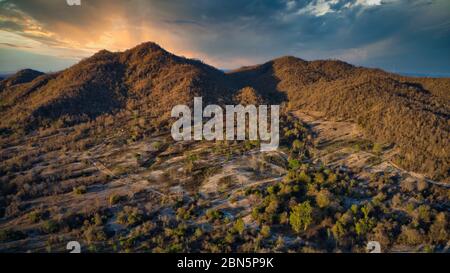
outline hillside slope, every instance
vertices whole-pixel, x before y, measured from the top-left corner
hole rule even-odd
[[[225,103],[233,101],[242,101],[242,90],[252,97],[251,101],[278,103],[286,102],[290,110],[306,109],[325,112],[329,117],[352,120],[363,127],[368,138],[384,145],[394,145],[400,150],[395,162],[407,169],[427,174],[435,179],[448,180],[450,163],[449,138],[449,120],[450,112],[449,95],[450,79],[409,78],[374,69],[361,68],[339,61],[306,61],[293,57],[282,57],[266,63],[226,73],[198,61],[175,56],[153,43],[144,43],[130,50],[114,53],[104,50],[61,72],[43,75],[37,72],[23,71],[1,82],[0,109],[3,118],[0,122],[0,131],[10,136],[12,132],[27,134],[39,128],[61,128],[81,124],[97,128],[98,124],[87,125],[93,121],[109,117],[117,121],[122,117],[129,120],[137,116],[145,118],[146,126],[160,127],[167,125],[170,109],[177,104],[191,104],[194,96],[203,96],[206,102]],[[131,129],[129,124],[121,129]]]
[[[2,106],[2,113],[7,117],[0,122],[1,127],[26,127],[28,132],[43,126],[49,126],[56,122],[65,125],[70,125],[86,122],[106,113],[116,113],[125,109],[132,111],[138,109],[154,116],[167,115],[173,105],[192,102],[193,95],[204,96],[207,101],[218,96],[226,95],[222,82],[224,75],[221,71],[200,62],[179,57],[167,52],[154,43],[145,43],[124,52],[114,53],[103,50],[73,66],[56,74],[42,76],[19,85],[10,86],[9,82],[18,77],[17,74],[3,81],[5,85],[1,94]]]
[[[293,57],[283,57],[258,66],[242,69],[231,73],[232,77],[248,82],[257,90],[261,90],[262,94],[268,94],[275,89],[285,95],[291,110],[306,109],[325,112],[328,116],[348,120],[353,120],[363,127],[368,138],[385,145],[394,144],[401,150],[395,161],[403,167],[430,175],[437,179],[448,179],[450,162],[449,123],[450,111],[449,88],[450,79],[410,78],[400,76],[379,70],[356,67],[340,61],[315,61],[309,62]]]

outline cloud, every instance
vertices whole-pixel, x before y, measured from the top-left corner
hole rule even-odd
[[[379,5],[383,2],[380,0],[358,0],[355,3],[355,5],[372,6],[375,5]]]
[[[0,45],[0,47],[3,46],[14,48],[24,48],[28,49],[32,47],[28,46],[14,44],[1,42]]]
[[[155,41],[168,50],[177,54],[201,59],[220,68],[229,68],[263,62],[282,55],[293,55],[307,59],[339,58],[359,65],[376,66],[387,69],[406,70],[413,72],[450,72],[450,64],[446,60],[450,59],[450,1],[444,0],[254,0],[247,1],[237,0],[218,1],[202,0],[193,1],[171,0],[97,0],[83,1],[81,6],[67,6],[63,0],[2,0],[0,4],[0,37],[4,43],[24,45],[21,49],[31,53],[55,56],[85,57],[103,48],[115,51],[127,49],[145,41]]]
[[[335,12],[335,11],[332,7],[332,6],[340,2],[337,0],[333,0],[329,1],[325,0],[317,0],[309,3],[308,5],[301,9],[296,12],[300,15],[305,14],[311,14],[316,16],[320,16],[324,15],[328,13]]]
[[[289,10],[293,10],[296,6],[296,1],[294,0],[288,0],[286,3],[286,9]]]

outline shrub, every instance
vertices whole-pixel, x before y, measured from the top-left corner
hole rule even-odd
[[[333,226],[331,230],[335,238],[340,239],[344,237],[346,233],[345,228],[345,227],[341,221],[337,221],[334,226]]]
[[[294,151],[298,151],[304,147],[304,143],[298,139],[297,139],[295,140],[294,140],[292,144],[292,148]]]
[[[407,180],[403,180],[405,181],[402,181],[400,185],[402,190],[405,192],[414,192],[416,189],[416,183],[413,181]]]
[[[206,213],[206,217],[210,220],[217,220],[222,218],[223,214],[223,213],[217,210],[211,209],[209,209]]]
[[[321,173],[316,173],[314,177],[314,182],[320,184],[324,183],[325,182],[325,178],[323,174]]]
[[[235,240],[235,236],[231,233],[227,233],[227,234],[224,239],[227,244],[233,244]]]
[[[110,205],[114,205],[122,201],[126,200],[126,196],[122,196],[117,194],[112,194],[111,196],[110,194],[109,201]]]
[[[288,165],[290,169],[295,170],[299,168],[300,166],[300,162],[296,159],[289,159],[288,161]]]
[[[58,223],[52,220],[46,220],[42,226],[42,230],[47,233],[55,233],[59,230],[59,226]]]
[[[169,253],[179,253],[183,251],[183,248],[181,244],[179,243],[172,243],[168,246],[167,251]]]
[[[93,218],[94,225],[97,226],[102,226],[107,217],[106,216],[102,216],[100,213],[96,213]]]
[[[329,206],[331,202],[331,193],[327,190],[326,189],[319,191],[319,192],[316,197],[316,201],[317,205],[321,208],[324,208]]]
[[[20,240],[26,238],[26,234],[23,233],[23,232],[11,229],[3,229],[5,230],[0,230],[0,242],[4,242]]]
[[[440,243],[445,244],[448,240],[448,233],[447,222],[445,213],[442,212],[437,215],[435,220],[433,224],[430,227],[428,235],[431,242],[436,243]]]
[[[28,214],[28,219],[33,223],[38,223],[42,218],[42,213],[38,211],[33,211]]]
[[[93,226],[89,226],[84,232],[84,235],[88,243],[96,242],[98,241],[99,242],[106,241],[107,239],[107,237],[105,233],[102,228]]]
[[[383,146],[381,144],[377,143],[376,142],[373,146],[372,150],[373,152],[374,153],[378,155],[382,153],[381,152],[383,151]]]
[[[193,171],[195,166],[195,164],[199,159],[198,155],[194,154],[190,154],[186,157],[185,162],[185,166],[184,166],[186,173],[189,173]]]
[[[122,211],[118,213],[117,218],[117,222],[121,224],[125,225],[129,227],[141,223],[144,217],[142,211],[135,207],[132,207],[126,206]]]
[[[271,186],[267,187],[267,193],[272,194],[276,194],[277,190],[278,189],[274,186]]]
[[[334,173],[330,173],[327,180],[329,183],[333,183],[337,181],[338,180],[338,176]]]
[[[306,183],[310,183],[311,181],[311,177],[304,171],[303,171],[299,174],[298,179],[298,181],[301,182]]]
[[[418,221],[424,222],[425,223],[429,223],[431,218],[431,214],[430,207],[427,205],[421,205],[417,208],[416,212],[417,214],[416,216]]]
[[[367,206],[363,206],[362,208],[361,206],[361,211],[363,214],[363,218],[359,219],[355,224],[355,230],[357,234],[361,236],[366,234],[375,227],[375,219],[369,217],[369,214],[371,210],[371,208]]]
[[[275,199],[273,200],[271,200],[265,209],[265,212],[272,215],[276,213],[277,210],[279,205],[277,200]]]
[[[288,213],[286,212],[284,212],[280,214],[279,219],[279,223],[282,224],[287,224],[289,220],[288,217]]]
[[[234,183],[233,176],[229,175],[230,176],[225,176],[220,178],[218,182],[219,191],[222,192],[223,192],[229,189],[233,186]]]
[[[402,227],[402,231],[399,237],[399,240],[402,242],[407,244],[408,245],[416,245],[420,244],[423,240],[423,238],[419,231],[413,228],[404,226]]]
[[[428,187],[428,183],[423,179],[419,179],[417,182],[417,190],[421,192],[427,189]]]
[[[196,238],[200,238],[203,234],[203,230],[202,229],[198,227],[198,229],[197,227],[194,233],[194,235]]]
[[[276,248],[280,250],[280,249],[284,248],[285,244],[285,242],[282,236],[278,236],[278,237],[275,244],[276,244]]]
[[[162,143],[157,141],[152,144],[152,148],[156,150],[160,150],[162,146]]]
[[[270,237],[271,233],[271,230],[269,226],[268,225],[264,225],[261,229],[261,236],[262,234],[263,238],[267,238]]]
[[[190,214],[189,210],[187,210],[183,207],[179,207],[176,212],[176,216],[178,220],[188,220],[190,218]]]
[[[86,193],[87,191],[87,190],[86,186],[82,185],[83,186],[75,187],[73,188],[73,192],[78,195],[81,195]]]

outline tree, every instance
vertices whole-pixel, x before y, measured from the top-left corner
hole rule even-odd
[[[324,183],[325,182],[325,178],[323,174],[319,172],[315,174],[314,178],[314,182],[320,184]]]
[[[308,201],[299,204],[295,206],[291,209],[290,218],[289,216],[290,223],[294,231],[298,233],[307,229],[308,227],[312,222],[312,208]]]
[[[445,244],[448,240],[447,223],[446,214],[442,212],[437,215],[435,220],[433,224],[431,226],[429,230],[428,236],[429,236],[431,242]]]
[[[241,235],[243,234],[245,229],[245,225],[244,221],[240,218],[234,223],[234,229]]]
[[[361,211],[363,214],[363,218],[359,219],[355,224],[355,230],[358,235],[361,236],[366,234],[375,227],[375,219],[368,216],[371,210],[371,207],[367,206],[363,206],[362,208],[361,206]]]
[[[329,206],[331,202],[331,194],[328,190],[324,189],[318,193],[316,197],[316,201],[317,205],[321,208],[325,208]]]
[[[337,174],[334,173],[330,173],[327,180],[329,183],[335,183],[338,179],[338,178]]]
[[[334,226],[332,228],[332,232],[335,238],[339,239],[343,238],[346,233],[344,224],[340,221],[338,220]]]
[[[261,229],[261,232],[260,232],[263,237],[263,238],[267,238],[270,237],[271,230],[269,226],[268,225],[264,225]]]
[[[289,159],[288,162],[289,167],[291,170],[295,170],[299,168],[300,166],[300,162],[296,159]]]
[[[292,145],[292,149],[295,151],[299,151],[304,147],[304,143],[298,139],[297,139],[293,141]]]
[[[415,211],[415,217],[418,222],[429,223],[431,218],[431,211],[429,206],[427,205],[420,205]]]
[[[310,183],[311,181],[311,177],[309,177],[309,176],[305,171],[301,171],[301,172],[298,177],[298,181],[301,182],[306,183]]]

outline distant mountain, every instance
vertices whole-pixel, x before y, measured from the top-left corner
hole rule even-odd
[[[6,77],[5,77],[4,81],[3,78],[0,78],[2,81],[0,84],[0,90],[2,90],[8,87],[15,86],[13,85],[21,84],[29,82],[33,80],[39,76],[43,75],[44,73],[35,70],[29,69],[25,69],[19,71],[13,75]]]
[[[205,101],[217,103],[240,102],[252,102],[285,103],[291,111],[302,108],[324,112],[329,116],[357,121],[364,128],[368,137],[375,141],[396,144],[400,150],[396,161],[405,168],[425,173],[435,178],[444,179],[449,177],[450,155],[449,146],[450,78],[410,78],[374,69],[356,67],[341,61],[306,61],[293,57],[282,57],[263,64],[227,72],[222,71],[198,61],[179,57],[170,53],[153,43],[145,43],[126,51],[114,53],[104,50],[61,72],[45,75],[35,71],[22,71],[1,82],[0,93],[2,118],[0,125],[4,131],[23,131],[24,135],[43,127],[66,127],[98,120],[106,115],[115,118],[138,116],[152,118],[151,125],[157,127],[167,124],[171,107],[177,104],[191,104],[194,96],[203,96]]]
[[[409,77],[413,77],[428,78],[446,78],[450,77],[450,74],[446,73],[421,73],[403,72],[399,72],[396,74],[398,74]],[[395,73],[397,72],[392,72]]]

